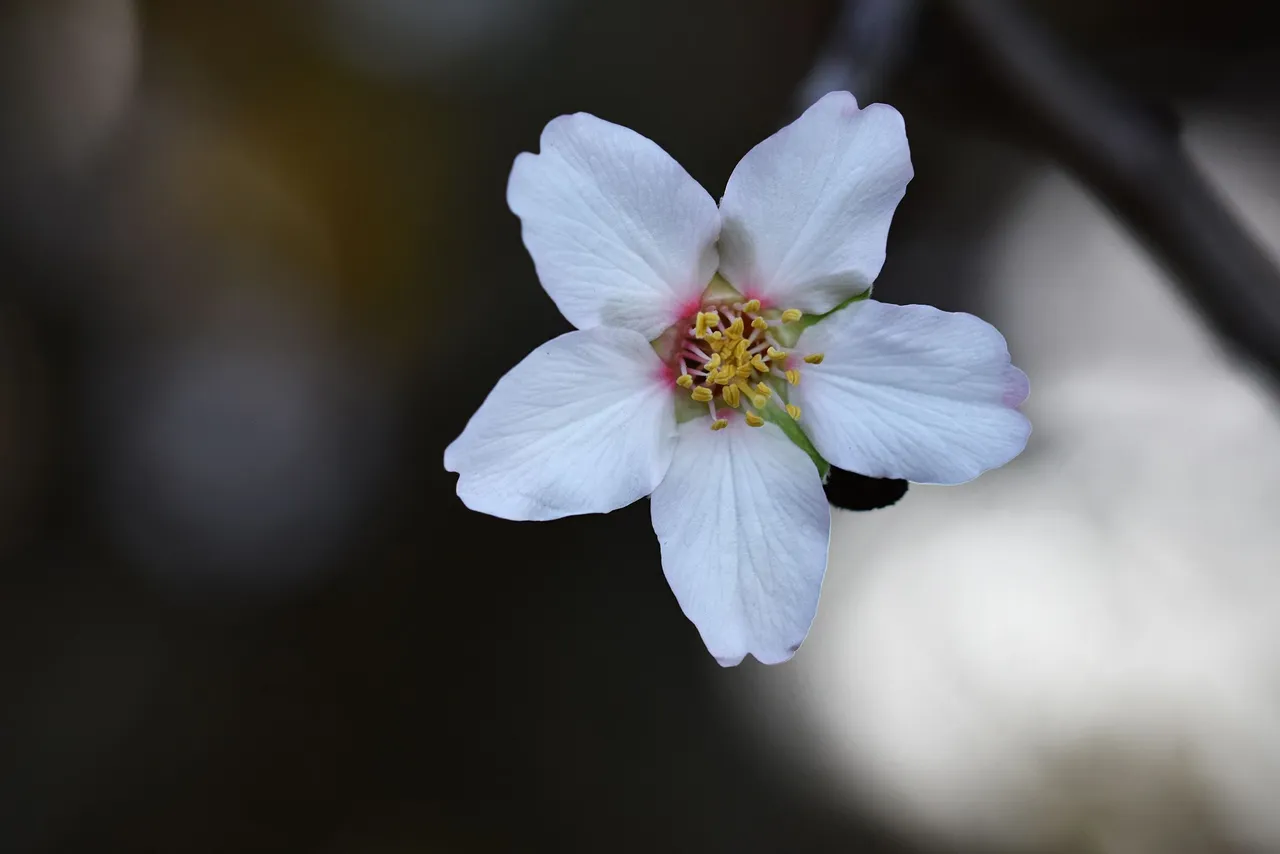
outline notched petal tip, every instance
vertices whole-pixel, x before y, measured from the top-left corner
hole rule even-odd
[[[562,140],[578,135],[599,133],[605,128],[613,125],[613,123],[587,112],[581,111],[572,113],[562,114],[551,119],[545,124],[539,135],[539,148],[537,152],[523,152],[516,157],[517,162],[522,158],[535,158],[555,151]]]
[[[775,654],[765,653],[753,653],[753,657],[761,664],[768,666],[773,666],[786,663],[793,659],[803,644],[803,638],[801,642],[791,645]]]
[[[763,650],[749,650],[725,654],[712,652],[712,656],[721,667],[729,668],[738,666],[749,657],[753,659],[758,663],[767,666],[773,666],[786,663],[793,659],[807,639],[808,631],[806,630],[805,636],[798,641],[774,652]]]

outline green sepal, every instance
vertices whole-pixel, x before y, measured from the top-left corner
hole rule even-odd
[[[791,441],[803,450],[813,461],[818,470],[823,483],[825,484],[831,469],[831,464],[821,456],[797,423],[778,407],[771,406],[765,408],[760,414],[767,420],[779,426]],[[774,326],[771,331],[782,346],[788,348],[793,347],[805,330],[847,307],[871,296],[872,288],[868,287],[865,291],[848,298],[829,312],[815,315],[805,315],[795,323]]]
[[[699,418],[708,418],[709,412],[707,404],[694,401],[684,389],[678,389],[675,396],[675,418],[678,425]]]
[[[717,272],[702,294],[701,299],[703,303],[720,301],[731,302],[742,300],[742,294]]]
[[[794,347],[800,336],[805,330],[849,306],[870,297],[873,289],[869,286],[865,291],[847,299],[830,311],[822,314],[811,315],[806,314],[796,323],[775,325],[771,331],[782,346],[786,348]]]
[[[778,426],[790,440],[808,455],[817,467],[821,480],[825,484],[831,468],[830,463],[821,456],[796,422],[783,410],[777,406],[766,406],[757,413],[766,420]]]

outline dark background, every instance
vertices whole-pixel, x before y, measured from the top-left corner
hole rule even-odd
[[[463,0],[271,0],[227,4],[149,0],[9,0],[0,14],[0,852],[132,852],[911,851],[911,831],[826,788],[793,760],[785,716],[775,739],[750,722],[754,662],[723,671],[705,651],[664,583],[645,502],[606,516],[519,525],[469,513],[456,498],[441,455],[497,378],[535,345],[569,328],[540,288],[503,195],[510,163],[556,114],[587,110],[654,138],[717,197],[739,156],[798,112],[826,82],[896,105],[907,118],[917,175],[895,223],[878,297],[987,313],[972,250],[990,235],[1034,162],[1056,161],[1082,180],[1143,243],[1229,351],[1268,371],[1267,332],[1215,306],[1247,274],[1185,244],[1143,187],[1160,185],[1183,111],[1202,103],[1231,104],[1266,118],[1277,102],[1276,32],[1262,2],[1027,2],[1019,8],[1093,82],[1122,140],[1118,162],[1101,141],[1063,128],[1058,90],[1031,87],[1002,61],[999,40],[955,2]],[[1151,181],[1126,184],[1125,154],[1153,144]]]

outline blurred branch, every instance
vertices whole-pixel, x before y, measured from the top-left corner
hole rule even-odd
[[[995,81],[1043,134],[1052,153],[1090,187],[1143,239],[1176,277],[1184,291],[1225,339],[1280,381],[1280,275],[1267,255],[1236,219],[1192,161],[1179,141],[1176,124],[1094,73],[1027,16],[1023,8],[1007,0],[935,0],[950,16],[960,36],[993,74]]]
[[[909,55],[922,0],[846,0],[839,7],[826,44],[817,57],[809,74],[799,88],[795,112],[797,116],[828,92],[843,89],[851,91],[862,104],[872,103]]]

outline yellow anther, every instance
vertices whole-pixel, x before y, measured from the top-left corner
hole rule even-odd
[[[736,360],[741,361],[745,359],[749,344],[747,340],[743,339],[736,344],[733,352],[733,356]]]
[[[767,398],[772,397],[773,391],[769,386],[762,382],[755,387],[757,392]]]
[[[755,354],[750,362],[750,366],[760,373],[770,373],[770,368],[763,360],[759,354]]]
[[[713,380],[716,384],[722,385],[726,385],[736,378],[736,373],[735,368],[731,365],[725,365],[714,375]]]
[[[756,299],[752,299],[743,304],[743,311],[750,313],[755,313],[760,311],[761,305],[760,300]]]
[[[691,396],[693,400],[701,403],[705,403],[711,401],[713,397],[713,393],[711,389],[705,386],[701,386],[693,390]]]
[[[816,365],[822,363],[824,359],[824,353],[814,353],[816,354],[811,354],[804,357],[804,361],[807,363]]]
[[[770,359],[777,360],[781,360],[786,358],[786,353],[771,346],[766,350],[766,354]]]
[[[800,380],[800,372],[795,369],[790,369],[786,371],[786,380],[792,385],[797,385]]]
[[[764,423],[764,419],[754,413],[748,412],[745,416],[746,423],[752,427],[761,427]]]
[[[757,316],[752,322],[752,328],[759,330],[763,330],[768,328],[768,322],[762,317]]]
[[[706,325],[710,328],[714,328],[720,325],[720,318],[718,312],[713,311],[704,313],[704,317],[706,318]]]
[[[763,395],[753,395],[751,399],[752,405],[757,409],[763,409],[767,404],[767,397]]]
[[[710,428],[714,431],[725,429],[728,425],[728,420],[721,418],[713,421]]]
[[[723,338],[723,333],[719,331],[712,331],[707,333],[706,338],[715,342],[720,342]]]
[[[703,369],[710,371],[718,369],[722,362],[722,356],[718,352],[713,354],[707,362],[703,364]]]
[[[694,337],[698,339],[704,339],[706,336],[707,328],[706,315],[702,312],[697,312],[695,319]]]
[[[735,385],[727,385],[722,392],[722,398],[725,403],[731,407],[736,408],[740,405],[740,389]]]
[[[785,407],[789,416],[794,420],[799,420],[801,415],[801,408],[793,404],[789,404]]]
[[[676,384],[685,389],[690,389],[693,384],[693,377],[685,373],[676,379]]]
[[[740,317],[734,318],[734,320],[726,330],[730,337],[741,337],[744,331],[744,320]]]
[[[735,374],[740,379],[746,379],[750,377],[753,371],[752,365],[748,363],[748,364],[739,365],[736,369]]]
[[[780,318],[783,323],[792,323],[801,319],[803,315],[803,311],[796,309],[788,309],[783,311]]]

